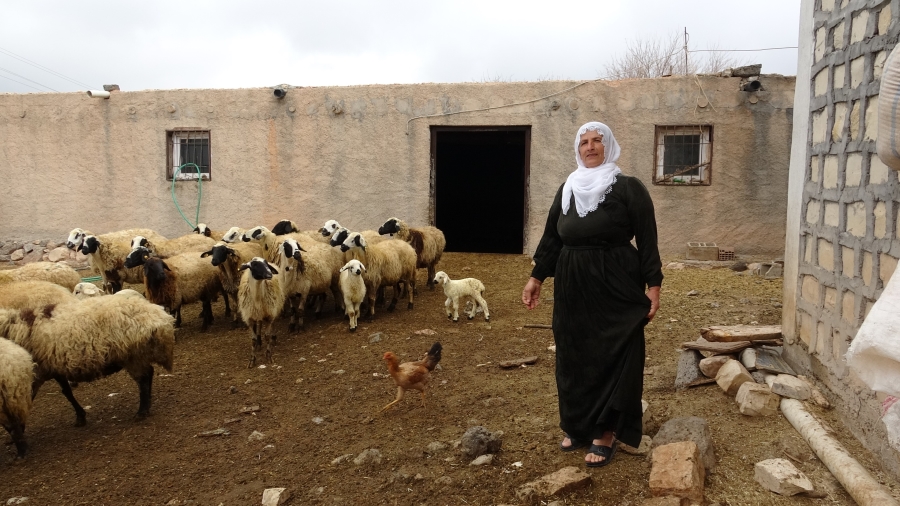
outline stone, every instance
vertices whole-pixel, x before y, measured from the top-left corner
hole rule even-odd
[[[707,474],[715,473],[716,462],[714,445],[708,423],[705,419],[698,417],[682,417],[668,420],[653,437],[651,448],[677,442],[690,441],[694,442],[699,449],[703,464]]]
[[[48,261],[53,262],[58,262],[67,259],[69,255],[69,250],[64,247],[58,247],[51,250],[48,254]]]
[[[445,443],[437,441],[428,444],[426,448],[427,452],[431,454],[439,452],[444,450],[448,447]]]
[[[640,506],[681,506],[685,504],[686,500],[682,498],[673,496],[667,496],[663,497],[657,497],[648,499],[642,502]]]
[[[13,505],[24,504],[28,502],[30,498],[26,497],[13,497],[9,499],[8,499],[6,503],[5,504],[9,505]]]
[[[652,442],[652,438],[647,435],[643,435],[640,443],[638,447],[636,448],[620,442],[618,447],[625,452],[634,455],[646,455],[650,453]]]
[[[6,254],[0,254],[0,262],[7,262],[11,261],[10,255]]]
[[[489,465],[493,462],[493,458],[494,458],[493,454],[486,454],[478,457],[468,464],[471,466],[476,466]]]
[[[788,460],[779,458],[757,462],[754,467],[754,479],[768,490],[786,496],[792,496],[800,493],[811,492],[814,488],[810,480]]]
[[[680,262],[669,262],[665,267],[666,269],[677,270],[682,270],[685,268],[685,264]]]
[[[8,255],[16,250],[21,248],[20,244],[14,241],[5,244],[0,250],[0,254],[4,254]]]
[[[264,490],[262,497],[262,506],[278,506],[287,503],[291,497],[291,492],[286,488],[270,488]]]
[[[259,441],[264,440],[265,436],[263,433],[254,430],[248,437],[248,441]]]
[[[651,468],[649,482],[650,493],[655,496],[675,496],[702,502],[704,495],[704,486],[705,472],[697,445],[692,441],[683,441],[659,446],[654,449],[651,456]]]
[[[768,348],[759,348],[757,351],[757,360],[756,365],[758,370],[778,374],[789,374],[796,377],[796,374],[790,366],[784,361],[779,352],[774,349]]]
[[[713,381],[703,375],[699,367],[702,356],[698,351],[689,349],[681,352],[679,359],[678,364],[675,382],[675,390],[682,390],[689,387],[712,382]]]
[[[734,359],[734,355],[719,355],[702,359],[699,364],[699,368],[703,374],[710,378],[715,378],[720,368],[728,361]]]
[[[801,400],[809,399],[811,395],[810,387],[806,382],[793,376],[785,374],[779,374],[773,380],[773,382],[770,386],[773,393],[784,397]]]
[[[355,456],[352,454],[345,454],[338,457],[331,461],[332,466],[333,465],[338,465],[353,458]]]
[[[749,416],[768,416],[778,413],[780,398],[772,392],[768,386],[754,382],[745,382],[739,389],[735,399],[739,405],[739,409],[742,414]]]
[[[564,494],[587,487],[591,482],[591,475],[576,467],[566,467],[555,472],[523,485],[517,489],[516,495],[519,500],[528,504],[535,504],[541,499],[547,498]]]
[[[476,426],[470,428],[465,432],[460,441],[461,450],[466,460],[472,460],[481,455],[498,453],[502,445],[502,432],[492,433],[482,426]]]
[[[783,266],[780,264],[774,264],[765,274],[764,279],[777,279],[783,277]]]
[[[23,245],[23,249],[26,254],[31,253],[31,252],[37,250],[36,246],[32,243],[27,243]]]
[[[38,262],[43,260],[43,256],[44,254],[41,249],[36,249],[26,254],[22,260],[22,263],[27,263]]]
[[[359,454],[353,461],[355,465],[359,466],[363,465],[380,464],[382,460],[382,456],[381,452],[377,449],[366,449]]]
[[[732,396],[736,395],[738,390],[743,383],[753,381],[753,379],[741,363],[736,360],[730,360],[720,367],[716,377],[716,382],[728,395]]]
[[[25,256],[25,251],[22,249],[17,249],[10,254],[10,260],[13,261],[18,261],[22,260]]]
[[[649,409],[649,403],[643,399],[641,400],[642,408],[642,433],[645,434],[647,426],[652,419],[652,414]]]
[[[759,384],[766,384],[766,377],[772,374],[760,371],[752,371],[751,375],[755,382]]]
[[[377,343],[382,341],[382,339],[386,336],[381,332],[377,332],[369,336],[369,343],[372,344]]]
[[[731,73],[733,77],[741,77],[745,78],[750,77],[759,76],[761,71],[762,64],[752,64],[754,65],[749,65],[738,67],[732,69]]]
[[[757,354],[755,348],[749,348],[742,351],[739,355],[740,361],[743,366],[749,371],[754,371],[756,368],[756,358]]]
[[[438,477],[435,481],[435,483],[442,485],[450,485],[454,482],[453,481],[451,477],[445,475],[445,476]]]

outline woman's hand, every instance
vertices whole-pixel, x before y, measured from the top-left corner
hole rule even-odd
[[[660,288],[658,285],[653,287],[649,287],[646,296],[650,299],[651,305],[650,310],[647,316],[648,320],[652,320],[654,317],[660,306],[659,298],[660,296]]]
[[[534,309],[539,303],[539,297],[540,295],[542,282],[533,277],[531,277],[526,284],[522,294],[522,301],[528,309]]]

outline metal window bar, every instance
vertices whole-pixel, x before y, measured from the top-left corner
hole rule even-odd
[[[177,131],[171,133],[171,156],[172,164],[169,170],[171,178],[180,167],[177,178],[188,180],[197,179],[199,173],[206,180],[210,180],[211,176],[210,165],[210,140],[208,131]]]
[[[707,125],[667,125],[656,127],[656,145],[654,177],[653,183],[667,185],[708,185],[710,180],[711,154],[711,146],[712,142],[711,127]]]

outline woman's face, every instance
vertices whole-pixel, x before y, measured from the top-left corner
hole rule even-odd
[[[605,149],[602,143],[602,135],[595,131],[588,131],[581,135],[579,145],[579,153],[583,163],[586,168],[594,168],[599,166],[603,163],[605,156]]]

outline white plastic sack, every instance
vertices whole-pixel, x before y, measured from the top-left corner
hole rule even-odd
[[[875,303],[859,329],[846,355],[848,365],[870,389],[900,398],[900,275],[891,277],[881,296]]]
[[[886,60],[881,79],[878,101],[878,113],[876,143],[876,150],[879,157],[887,166],[895,170],[900,170],[900,44],[892,51]]]

